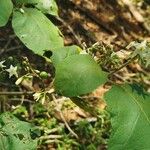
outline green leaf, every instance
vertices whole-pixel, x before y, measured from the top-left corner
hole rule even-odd
[[[150,135],[150,97],[147,93],[143,92],[142,88],[135,86],[123,85],[125,86],[113,86],[111,90],[107,93],[105,98],[108,106],[108,108],[112,116],[112,121],[111,119],[112,127],[112,133],[109,142],[109,150],[149,150],[150,148],[150,141],[149,143]]]
[[[56,3],[55,0],[39,0],[39,3],[35,6],[43,12],[43,13],[50,14],[56,16],[58,16],[58,8]]]
[[[36,4],[41,0],[16,0],[14,1],[18,4]]]
[[[66,58],[72,55],[79,54],[80,50],[80,47],[76,46],[77,45],[73,45],[71,46],[64,46],[66,47],[59,48],[52,50],[52,55],[51,59],[53,63],[55,66],[65,59]]]
[[[59,30],[54,24],[50,22],[51,21],[39,11],[35,9],[31,8],[24,8],[24,13],[22,13],[18,11],[14,11],[13,18],[12,22],[13,28],[16,34],[20,39],[28,48],[32,50],[36,53],[42,55],[44,52],[44,50],[55,49],[53,48],[63,47],[63,39],[60,35],[60,31]]]
[[[34,150],[37,148],[37,144],[36,133],[37,135],[35,128],[30,124],[26,122],[20,121],[15,117],[11,114],[7,112],[0,115],[0,149],[3,150]]]
[[[12,0],[0,0],[0,27],[5,26],[8,21],[9,18],[12,12],[13,6],[12,2],[10,1]]]
[[[16,4],[22,4],[20,5],[27,4],[32,4],[38,9],[41,11],[43,12],[41,13],[50,14],[56,16],[58,16],[58,8],[56,3],[55,0],[15,0]]]
[[[82,54],[84,55],[73,55],[67,58],[56,66],[56,75],[54,84],[55,86],[56,91],[60,93],[65,96],[72,97],[91,92],[99,86],[107,81],[107,78],[106,73],[104,73],[91,56]]]

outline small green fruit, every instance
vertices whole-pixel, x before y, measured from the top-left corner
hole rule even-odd
[[[48,77],[48,73],[44,71],[43,70],[40,74],[40,77],[43,79],[47,79]]]
[[[13,57],[11,56],[9,56],[8,59],[9,61],[13,61]]]

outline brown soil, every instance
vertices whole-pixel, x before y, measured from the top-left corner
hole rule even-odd
[[[149,35],[142,22],[141,22],[133,15],[128,6],[121,1],[113,0],[81,0],[58,0],[58,4],[60,9],[60,17],[63,18],[64,22],[68,24],[73,30],[74,34],[78,37],[78,41],[74,37],[69,29],[65,26],[60,26],[61,29],[65,37],[65,42],[67,45],[74,44],[80,44],[84,42],[89,46],[96,42],[101,41],[105,42],[107,44],[111,44],[115,46],[115,47],[122,48],[132,41]]]

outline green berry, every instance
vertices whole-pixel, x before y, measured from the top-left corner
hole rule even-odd
[[[44,71],[40,72],[40,77],[43,79],[47,79],[48,77],[48,73]]]
[[[11,56],[9,56],[8,59],[9,61],[13,61],[13,57]]]

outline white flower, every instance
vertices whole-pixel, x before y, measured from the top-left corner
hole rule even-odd
[[[10,79],[13,75],[17,77],[18,77],[17,70],[17,66],[15,66],[15,67],[11,65],[9,69],[7,69],[5,70],[9,73],[9,77]]]
[[[34,99],[37,101],[41,101],[41,102],[43,105],[46,99],[46,97],[47,97],[45,92],[35,92],[37,93],[33,94]]]
[[[6,67],[6,66],[2,64],[6,61],[1,61],[0,64],[0,68],[2,68]]]
[[[137,47],[137,49],[142,50],[144,50],[145,49],[147,45],[147,41],[145,39],[144,41],[140,43]]]
[[[41,92],[35,92],[37,93],[33,94],[34,99],[37,101],[41,98]]]

